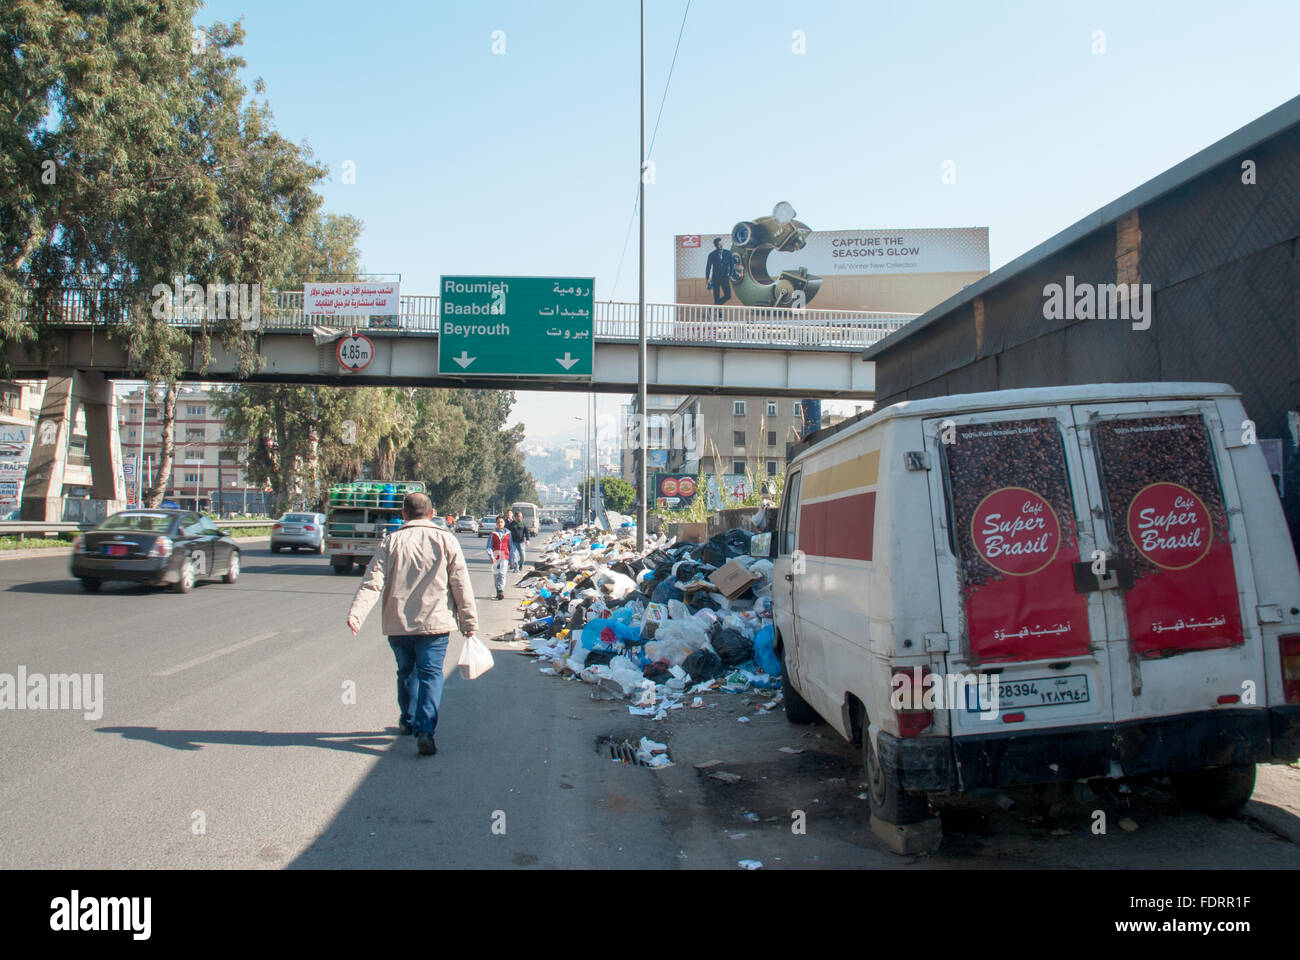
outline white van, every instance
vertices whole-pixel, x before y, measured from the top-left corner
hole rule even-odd
[[[530,537],[538,536],[540,511],[537,505],[529,502],[516,502],[510,506],[511,512],[517,511],[521,513],[523,522]]]
[[[1222,384],[1146,383],[1022,389],[897,403],[807,448],[789,465],[774,543],[774,610],[790,721],[824,720],[863,749],[872,815],[888,824],[914,823],[927,817],[927,796],[1001,786],[1167,774],[1186,802],[1215,812],[1243,805],[1253,790],[1256,764],[1300,757],[1300,574],[1275,486],[1236,392]]]

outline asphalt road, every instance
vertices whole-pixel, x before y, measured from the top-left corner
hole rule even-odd
[[[269,553],[265,540],[244,544],[243,572],[237,584],[204,583],[187,596],[115,583],[87,595],[67,573],[67,556],[0,559],[0,672],[103,674],[103,716],[87,718],[82,711],[0,709],[0,868],[347,868],[351,867],[736,869],[740,859],[759,859],[766,869],[789,867],[960,869],[974,867],[1179,868],[1300,868],[1300,769],[1261,766],[1255,798],[1240,816],[1217,820],[1182,808],[1167,790],[1141,789],[1123,798],[1043,798],[1017,791],[1018,810],[1005,813],[990,798],[970,798],[942,806],[945,841],[937,855],[896,858],[868,830],[859,753],[824,726],[794,727],[752,695],[707,694],[703,708],[675,710],[661,723],[630,716],[625,701],[592,701],[590,686],[539,675],[537,662],[505,644],[495,644],[497,666],[474,682],[453,674],[446,683],[436,757],[418,757],[412,739],[397,736],[394,665],[375,612],[355,639],[343,622],[359,576],[334,576],[325,557]],[[520,617],[515,603],[494,601],[483,539],[461,536],[474,579],[484,639],[505,633]],[[668,743],[674,765],[655,771],[613,763],[602,741],[644,736]],[[1110,828],[1101,836],[1091,830],[1095,809],[1105,810]],[[720,770],[739,776],[734,782],[709,776]]]
[[[345,614],[360,577],[333,575],[326,557],[270,553],[262,540],[244,546],[242,575],[236,584],[204,583],[188,595],[115,583],[87,595],[67,573],[67,557],[0,560],[0,582],[5,628],[0,640],[0,672],[103,674],[103,716],[86,720],[83,711],[0,711],[0,867],[152,868],[581,866],[639,868],[668,866],[676,852],[656,817],[631,818],[610,830],[606,808],[652,810],[657,800],[652,778],[614,777],[525,659],[505,652],[494,669],[474,682],[452,675],[445,686],[436,757],[418,757],[413,740],[397,736],[394,664],[375,611],[355,639],[345,625]],[[484,540],[462,535],[486,638],[504,631],[517,616],[513,604],[493,600]]]

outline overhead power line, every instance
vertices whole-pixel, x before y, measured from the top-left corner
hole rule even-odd
[[[648,163],[653,153],[653,149],[667,97],[690,6],[691,0],[687,0],[669,71],[646,157]],[[627,229],[614,284],[611,290],[611,300],[616,293],[624,263],[631,232],[638,211],[640,190],[638,185],[633,204],[632,212]],[[644,171],[639,175],[644,176]]]

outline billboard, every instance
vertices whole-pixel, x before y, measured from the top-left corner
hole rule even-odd
[[[674,508],[690,506],[697,492],[697,479],[695,474],[683,473],[661,473],[654,473],[652,484],[656,505],[661,508]]]
[[[0,423],[0,519],[5,517],[20,506],[21,493],[31,451],[32,425]]]
[[[320,282],[303,284],[303,313],[309,316],[394,316],[399,314],[399,284],[395,282]]]
[[[770,215],[737,222],[731,230],[677,235],[673,238],[677,303],[911,313],[922,313],[989,273],[988,227],[815,230],[795,217],[794,208],[779,202]]]

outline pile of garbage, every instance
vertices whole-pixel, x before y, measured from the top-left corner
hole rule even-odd
[[[775,651],[772,615],[772,562],[767,558],[771,536],[733,527],[701,544],[658,539],[643,553],[636,552],[633,526],[628,522],[609,531],[587,528],[555,535],[542,544],[543,555],[518,585],[525,587],[524,620],[512,637],[528,644],[528,651],[549,664],[541,672],[592,684],[594,699],[630,700],[629,713],[662,721],[671,709],[703,707],[704,692],[759,692],[768,710],[780,702],[781,664]]]

